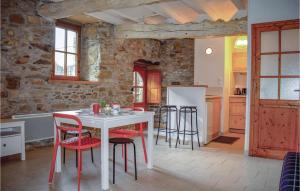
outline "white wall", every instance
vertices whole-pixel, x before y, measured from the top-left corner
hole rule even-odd
[[[227,91],[223,91],[229,86],[224,84],[226,80],[224,75],[225,53],[225,37],[218,37],[220,38],[196,39],[195,38],[194,65],[194,85],[208,85],[207,92],[205,92],[209,95],[218,95],[222,96],[222,100],[221,123],[221,132],[225,132],[228,131],[228,105],[227,103],[228,99],[228,95]],[[212,48],[213,52],[209,56],[204,51],[208,48]]]
[[[204,84],[209,86],[209,88],[218,87],[223,87],[224,79],[224,45],[225,41],[224,37],[220,37],[222,38],[199,39],[195,39],[195,43],[194,60],[195,58],[194,67],[194,84],[197,85],[202,85]],[[213,52],[209,55],[206,54],[205,51],[208,47],[212,48]]]
[[[266,22],[286,20],[297,19],[299,18],[299,0],[248,0],[248,56],[247,75],[247,84],[246,115],[246,123],[245,150],[248,154],[249,147],[250,113],[250,106],[251,84],[251,25],[255,23],[259,23]]]

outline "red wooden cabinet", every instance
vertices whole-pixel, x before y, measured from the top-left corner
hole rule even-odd
[[[147,73],[147,103],[152,104],[160,104],[161,100],[161,72],[158,70],[148,70]]]

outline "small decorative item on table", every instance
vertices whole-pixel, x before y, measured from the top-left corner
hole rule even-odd
[[[103,108],[103,111],[105,115],[109,115],[111,113],[111,109],[112,109],[109,104],[105,104],[107,105]]]
[[[113,103],[112,106],[112,113],[111,111],[112,115],[119,115],[120,109],[120,105],[115,103]]]
[[[94,114],[99,114],[100,110],[100,104],[98,103],[93,103],[92,105],[92,109]]]

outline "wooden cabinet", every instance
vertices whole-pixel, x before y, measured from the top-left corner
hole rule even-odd
[[[246,67],[247,63],[247,52],[236,52],[232,54],[232,70],[235,72],[246,72],[247,68],[246,70],[247,66]]]
[[[246,104],[246,97],[244,96],[234,96],[229,98],[229,128],[230,132],[244,133],[245,131],[245,122]]]
[[[219,96],[208,96],[206,97],[207,111],[207,138],[208,142],[214,139],[220,135],[221,129],[221,97]]]
[[[160,104],[161,100],[161,72],[157,70],[148,70],[147,73],[147,103],[154,104]]]

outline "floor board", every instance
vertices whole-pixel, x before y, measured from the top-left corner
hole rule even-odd
[[[128,155],[129,159],[128,174],[124,172],[123,162],[120,154],[121,148],[117,148],[116,184],[112,186],[112,173],[110,175],[111,190],[117,191],[188,191],[267,191],[278,190],[278,186],[280,175],[282,161],[244,156],[240,143],[243,144],[243,139],[233,145],[225,145],[218,143],[213,143],[201,148],[196,147],[192,152],[190,145],[182,145],[178,148],[169,148],[167,143],[161,138],[158,145],[154,146],[154,170],[148,170],[144,164],[141,143],[139,139],[136,140],[138,155],[138,180],[134,181],[134,172],[132,156],[132,148],[129,147]],[[67,159],[66,164],[62,166],[62,173],[56,174],[52,185],[48,185],[47,181],[51,158],[52,148],[48,147],[44,147],[27,152],[27,156],[26,161],[21,161],[13,158],[1,161],[1,191],[16,191],[20,190],[25,191],[63,191],[76,190],[77,181],[74,152],[67,152]],[[95,152],[95,163],[91,163],[89,151],[84,152],[83,161],[84,161],[81,185],[82,191],[99,191],[101,187],[100,153],[99,147]],[[112,165],[110,161],[110,172],[112,172]]]

